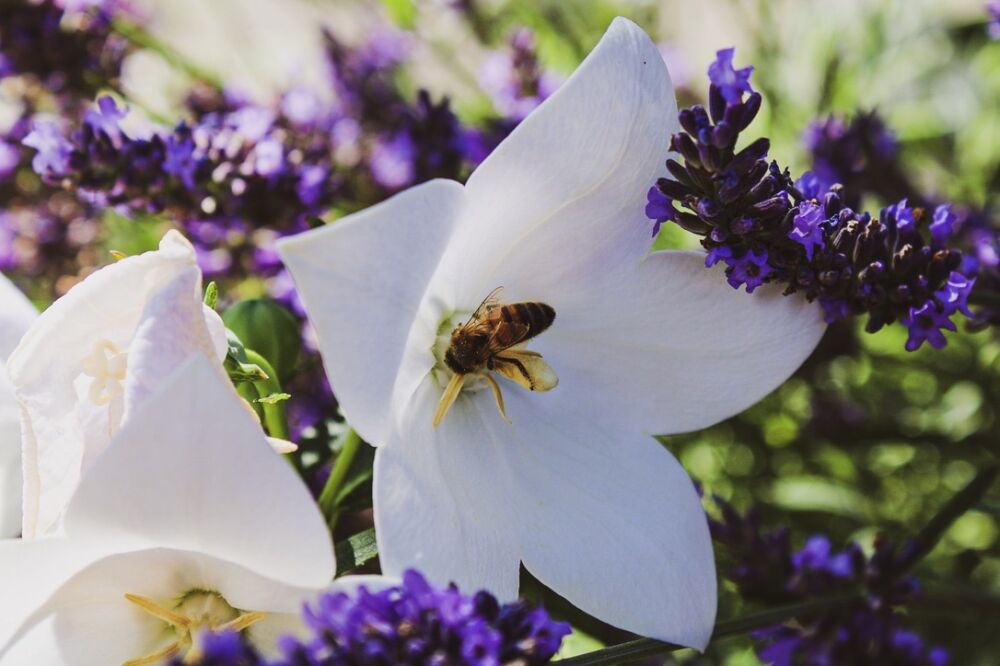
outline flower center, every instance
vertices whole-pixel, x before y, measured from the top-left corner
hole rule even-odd
[[[476,309],[461,321],[457,312],[445,317],[439,325],[432,351],[437,361],[431,372],[443,391],[432,421],[437,427],[463,390],[475,391],[487,386],[491,389],[501,416],[508,423],[501,389],[493,374],[498,374],[532,391],[549,391],[557,385],[558,377],[538,353],[524,348],[529,341],[549,328],[555,318],[555,310],[548,304],[536,301],[500,304],[501,286],[491,292]]]
[[[196,663],[201,656],[196,640],[199,634],[210,632],[235,631],[240,632],[263,619],[266,614],[262,612],[246,612],[233,608],[218,592],[194,589],[182,595],[179,601],[169,607],[141,595],[126,594],[125,598],[149,614],[165,623],[174,636],[173,641],[151,654],[124,662],[123,666],[142,666],[159,663],[186,651],[183,663]]]
[[[89,400],[98,405],[106,405],[124,392],[122,384],[126,376],[127,364],[127,350],[120,350],[111,340],[103,339],[95,343],[90,354],[82,360],[82,374],[92,378],[88,392]]]
[[[458,327],[467,322],[472,312],[456,312],[444,317],[439,325],[432,351],[436,362],[431,373],[438,385],[445,390],[455,373],[449,368],[444,359],[452,340],[452,332]],[[485,379],[480,376],[475,375],[467,378],[463,386],[463,391],[474,392],[487,388],[488,384]]]

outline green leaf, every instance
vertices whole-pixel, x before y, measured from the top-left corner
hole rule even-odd
[[[407,29],[412,29],[415,23],[416,15],[416,3],[412,0],[383,0],[382,4],[390,18],[394,23],[400,27]]]
[[[378,553],[374,529],[370,528],[334,545],[337,564],[337,577],[355,570],[377,557]]]
[[[213,281],[208,283],[205,289],[204,300],[204,304],[211,309],[215,310],[217,306],[219,290],[217,284]]]
[[[224,362],[224,367],[231,381],[235,383],[254,382],[263,381],[268,379],[268,375],[258,365],[243,363],[235,360],[231,355],[228,354]]]
[[[270,376],[259,366],[249,362],[245,347],[239,337],[231,329],[226,329],[228,349],[226,358],[224,360],[224,367],[231,381],[237,384],[246,382],[250,383],[267,380]]]
[[[269,405],[273,405],[289,399],[291,395],[287,393],[272,393],[272,394],[258,398],[253,402],[261,403]]]

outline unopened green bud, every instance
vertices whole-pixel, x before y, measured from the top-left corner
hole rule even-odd
[[[263,356],[271,364],[282,383],[291,375],[297,362],[301,346],[299,323],[291,313],[275,301],[267,299],[253,299],[239,302],[228,308],[222,315],[226,327],[236,334],[245,346]]]

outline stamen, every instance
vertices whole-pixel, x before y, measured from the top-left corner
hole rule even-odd
[[[463,374],[454,374],[451,378],[446,388],[438,405],[433,421],[433,426],[437,427],[455,401],[466,379],[467,375]]]
[[[204,632],[236,631],[241,632],[264,619],[267,614],[259,611],[242,612],[231,607],[219,593],[202,590],[191,590],[182,597],[178,606],[173,610],[165,608],[151,599],[137,594],[124,594],[125,599],[138,606],[147,613],[173,627],[177,640],[151,654],[124,662],[123,666],[141,666],[157,664],[186,650],[182,664],[198,664],[202,654],[197,644],[197,637]]]
[[[225,631],[230,630],[240,632],[254,624],[262,620],[266,617],[266,613],[258,611],[246,612],[234,619],[217,627],[216,631]]]
[[[119,350],[117,346],[109,340],[103,339],[95,343],[91,353],[81,361],[81,370],[83,374],[93,378],[88,391],[88,398],[97,405],[105,406],[123,392],[122,383],[125,379],[127,367],[127,352]]]
[[[138,606],[148,613],[175,627],[183,629],[189,629],[192,624],[191,620],[170,610],[164,608],[148,598],[137,595],[126,593],[125,598]]]
[[[483,373],[483,377],[486,379],[492,390],[500,413],[502,417],[508,424],[512,423],[505,413],[504,401],[500,387],[494,378],[488,373]]]
[[[161,663],[165,659],[175,656],[179,653],[184,644],[180,639],[162,649],[140,658],[125,661],[121,666],[144,666]]]

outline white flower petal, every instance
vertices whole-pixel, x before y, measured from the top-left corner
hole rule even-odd
[[[454,581],[466,592],[486,588],[507,602],[517,597],[519,571],[516,539],[505,508],[512,500],[500,493],[505,463],[497,444],[479,435],[477,414],[464,408],[468,398],[463,396],[436,430],[430,423],[440,391],[429,378],[417,393],[401,432],[376,451],[373,492],[377,538],[382,571],[398,578],[406,568],[416,568],[438,586]]]
[[[245,635],[261,654],[267,658],[276,659],[283,656],[279,650],[279,639],[288,636],[295,636],[302,640],[308,639],[309,635],[300,612],[290,612],[288,613],[269,613],[261,620],[245,631]],[[312,595],[307,601],[312,601],[316,595]]]
[[[298,450],[298,447],[295,443],[288,440],[272,437],[266,437],[269,443],[274,451],[279,454],[287,454],[292,453]]]
[[[4,646],[9,638],[21,627],[25,620],[68,580],[95,561],[107,555],[106,549],[71,544],[65,538],[43,537],[36,539],[10,539],[0,540],[0,571],[6,572],[3,582],[3,593],[0,597],[0,649]],[[0,663],[9,663],[1,658]]]
[[[423,431],[428,405],[415,406],[414,413],[422,413],[404,439],[378,449],[375,474],[376,530],[384,569],[389,554],[393,574],[410,565],[429,572],[437,583],[448,579],[447,572],[461,572],[463,590],[486,588],[512,599],[510,588],[498,591],[498,571],[511,571],[519,559],[539,579],[580,608],[610,624],[644,635],[703,649],[711,633],[716,609],[715,568],[706,517],[692,482],[675,458],[651,437],[629,430],[613,431],[585,417],[567,418],[515,384],[500,378],[512,424],[502,421],[489,390],[462,395],[429,441]],[[494,547],[479,534],[488,528],[498,531],[493,540],[516,539],[515,549]],[[381,464],[392,455],[407,461],[392,472]],[[400,497],[387,505],[386,494]]]
[[[0,273],[0,366],[7,357],[17,345],[21,338],[38,316],[38,312],[24,294],[4,276]]]
[[[528,296],[531,285],[520,279],[529,275],[513,268],[527,262],[540,269],[567,272],[576,265],[609,266],[622,261],[639,259],[650,246],[650,224],[643,213],[646,190],[663,171],[670,135],[679,128],[671,80],[659,52],[648,36],[632,22],[619,17],[612,23],[602,40],[562,86],[514,130],[470,177],[467,188],[469,218],[458,229],[434,284],[444,299],[459,307],[472,307],[493,288],[501,284],[513,293]],[[556,240],[563,245],[557,255],[531,251],[541,238]]]
[[[38,312],[21,291],[0,274],[0,538],[14,537],[21,532],[22,484],[20,430],[19,416],[16,398],[6,372],[6,359],[38,316]]]
[[[129,542],[197,551],[235,563],[288,584],[315,587],[326,585],[336,570],[327,526],[306,487],[283,459],[276,455],[232,387],[205,358],[195,355],[172,375],[164,387],[138,408],[111,445],[82,480],[66,514],[65,531],[72,538]]]
[[[3,655],[4,663],[63,664],[106,666],[150,654],[174,640],[165,625],[127,600],[124,595],[130,593],[161,602],[174,601],[193,590],[217,592],[233,607],[245,611],[263,611],[269,614],[273,628],[293,626],[303,601],[315,598],[317,590],[294,587],[270,579],[235,564],[197,553],[159,548],[106,556],[78,571],[49,596],[36,610],[20,611],[20,625],[7,654]],[[273,648],[272,634],[264,629],[259,635],[252,626],[247,635],[262,647]],[[38,659],[24,662],[16,660],[23,656]]]
[[[15,395],[6,375],[4,368],[0,364],[0,538],[16,537],[21,531],[22,483],[20,433],[20,426]]]
[[[125,258],[90,275],[41,314],[10,357],[7,367],[21,405],[24,460],[24,535],[33,537],[56,529],[67,502],[76,487],[83,467],[106,446],[121,419],[123,402],[119,396],[105,408],[79,397],[90,377],[80,377],[86,360],[94,354],[96,344],[106,340],[121,351],[130,351],[136,329],[148,312],[160,322],[155,330],[142,333],[166,344],[164,354],[175,361],[184,356],[182,347],[190,343],[187,353],[201,352],[217,358],[217,345],[210,338],[203,319],[185,315],[175,320],[166,314],[192,313],[196,303],[200,311],[200,278],[192,246],[175,231],[164,236],[159,250]],[[163,375],[163,364],[147,362],[151,352],[141,338],[137,343],[140,353],[129,361],[125,390],[135,396],[148,391]],[[134,382],[137,389],[128,391],[128,383]],[[184,301],[165,304],[167,298]],[[142,376],[146,369],[156,376]]]
[[[529,571],[579,608],[611,624],[638,634],[702,649],[711,635],[716,609],[715,563],[705,514],[691,479],[672,455],[650,436],[596,428],[592,421],[568,422],[523,391],[508,391],[508,402],[517,414],[512,427],[502,422],[484,400],[478,404],[483,416],[483,427],[498,446],[504,446],[514,485],[506,488],[519,517],[521,558]]]
[[[558,301],[550,302],[558,313],[553,326],[531,344],[559,374],[560,384],[552,392],[531,398],[568,421],[599,421],[620,429],[655,434],[673,434],[707,427],[750,407],[785,381],[812,352],[825,330],[820,308],[797,296],[783,297],[779,287],[765,286],[750,294],[730,288],[720,268],[706,269],[702,252],[656,252],[641,264],[605,273],[579,285],[580,292],[562,288]],[[516,406],[510,409],[511,418],[516,418]]]
[[[330,382],[346,416],[365,440],[378,445],[388,434],[388,409],[405,342],[425,290],[463,206],[464,194],[462,186],[452,181],[438,180],[414,187],[378,205],[325,227],[278,242],[279,253],[291,272],[319,336],[322,355]]]
[[[226,352],[226,347],[220,348],[219,341],[225,339],[225,328],[218,314],[206,308],[201,301],[201,274],[197,266],[190,266],[160,288],[146,302],[134,332],[128,352],[128,374],[125,386],[123,419],[129,418],[131,412],[160,387],[165,379],[192,354],[199,352],[207,358],[220,361],[213,365],[221,378],[226,376],[221,364]]]

